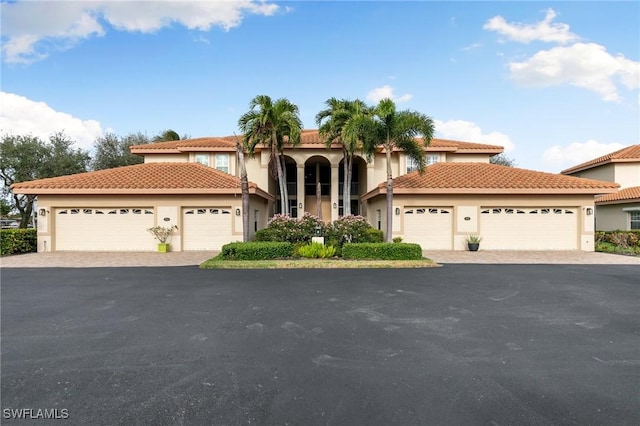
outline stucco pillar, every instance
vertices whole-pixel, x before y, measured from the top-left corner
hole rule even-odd
[[[339,203],[339,163],[335,164],[331,162],[331,221],[334,221],[338,219],[338,209],[337,207]],[[335,204],[336,208],[333,208]]]
[[[300,218],[303,216],[306,208],[305,203],[305,186],[304,171],[305,167],[303,162],[302,164],[297,164],[297,208],[297,217]],[[302,205],[302,208],[299,206]]]
[[[372,159],[372,161],[368,163],[367,162],[367,167],[366,171],[367,175],[366,189],[364,192],[366,193],[370,191],[376,187],[376,185],[380,183],[375,181],[375,168],[374,159]]]

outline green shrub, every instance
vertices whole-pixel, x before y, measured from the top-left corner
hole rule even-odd
[[[293,256],[293,244],[286,242],[236,242],[224,245],[219,256],[225,260],[263,260],[285,258]]]
[[[33,252],[37,252],[37,231],[34,229],[2,229],[0,232],[0,254],[3,255],[17,254]]]
[[[595,234],[595,250],[601,252],[625,254],[631,254],[640,255],[640,231],[618,231],[597,231]]]
[[[302,246],[298,249],[298,253],[301,257],[310,258],[328,258],[333,257],[336,253],[336,249],[332,246],[326,246],[323,244],[312,242],[312,243]]]
[[[371,259],[394,260],[415,260],[422,259],[422,250],[420,245],[411,243],[346,243],[342,248],[342,256],[346,259]]]
[[[396,237],[394,238],[393,239],[393,243],[400,243],[404,240],[403,239],[402,237]]]

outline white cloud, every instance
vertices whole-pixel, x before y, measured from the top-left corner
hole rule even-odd
[[[208,1],[174,0],[138,1],[99,0],[95,1],[73,2],[57,1],[54,8],[50,3],[25,1],[2,4],[2,52],[5,63],[29,63],[45,58],[50,49],[64,49],[72,47],[85,38],[105,35],[104,21],[118,30],[133,32],[153,32],[176,23],[192,30],[207,31],[215,26],[228,30],[239,25],[246,14],[253,14],[269,16],[277,12],[280,6],[261,0]]]
[[[71,139],[77,142],[77,148],[91,149],[95,139],[103,134],[101,124],[95,120],[83,120],[66,113],[56,111],[43,102],[37,102],[15,94],[0,92],[0,133],[5,134],[25,135],[29,134],[47,140],[52,133],[63,131]]]
[[[618,143],[601,143],[594,140],[589,140],[583,143],[575,142],[567,146],[555,145],[545,150],[543,156],[544,162],[548,164],[563,168],[568,168],[613,152],[625,147],[625,145]]]
[[[543,20],[534,24],[513,23],[509,23],[501,16],[496,16],[488,20],[482,28],[489,31],[494,31],[506,37],[510,40],[525,43],[536,41],[553,42],[562,44],[566,44],[579,39],[579,37],[569,31],[569,25],[561,23],[552,23],[553,19],[557,16],[553,9],[548,9]]]
[[[466,51],[467,51],[479,48],[483,46],[481,43],[473,43],[469,45],[462,48],[461,50]]]
[[[366,99],[372,102],[376,103],[385,98],[389,98],[393,100],[397,103],[401,103],[409,101],[413,95],[409,94],[405,94],[397,97],[394,94],[394,89],[387,85],[383,86],[372,90],[367,94]]]
[[[523,62],[512,62],[508,64],[512,79],[518,83],[528,86],[548,87],[563,84],[570,84],[598,93],[604,101],[619,101],[620,97],[615,83],[615,79],[629,89],[637,89],[640,85],[640,62],[634,62],[621,55],[614,56],[608,53],[603,46],[593,43],[577,43],[567,47],[556,47],[549,50],[540,51],[530,58]]]
[[[482,129],[476,124],[472,122],[461,120],[450,120],[448,121],[434,120],[437,134],[442,138],[495,145],[503,146],[506,152],[515,150],[515,146],[508,135],[498,132],[483,133]]]

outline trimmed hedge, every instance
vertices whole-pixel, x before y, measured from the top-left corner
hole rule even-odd
[[[37,231],[34,229],[2,229],[0,232],[0,254],[3,255],[19,254],[33,252],[37,252]]]
[[[219,256],[225,260],[263,260],[285,258],[290,258],[293,254],[293,244],[286,242],[235,242],[224,245]]]
[[[420,244],[406,243],[346,243],[342,249],[342,255],[344,259],[370,259],[393,260],[417,260],[422,259],[422,250]]]

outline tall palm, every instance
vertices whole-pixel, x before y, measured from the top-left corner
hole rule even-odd
[[[343,152],[343,169],[344,173],[343,188],[343,214],[346,216],[351,214],[351,190],[353,163],[356,151],[362,148],[362,140],[361,135],[358,131],[357,123],[362,119],[366,118],[370,113],[370,109],[360,100],[356,100],[352,101],[343,99],[341,101],[333,97],[325,102],[326,108],[320,111],[316,116],[316,122],[319,127],[319,134],[329,149],[333,143],[341,144]]]
[[[362,122],[361,127],[366,130],[365,149],[371,156],[377,147],[381,147],[385,150],[387,175],[386,188],[386,242],[392,242],[393,196],[393,180],[391,162],[391,156],[394,149],[398,148],[403,150],[407,156],[415,161],[421,173],[425,168],[424,148],[430,144],[433,137],[434,129],[434,122],[429,116],[413,111],[407,110],[397,111],[395,104],[391,99],[386,98],[381,100],[374,109],[374,115],[371,120]],[[417,136],[422,136],[423,144],[418,142]]]
[[[277,177],[281,199],[281,210],[283,214],[289,215],[289,204],[285,173],[285,164],[283,150],[286,142],[296,147],[300,142],[300,137],[302,130],[302,123],[299,117],[299,110],[297,106],[285,98],[277,99],[274,103],[268,95],[258,95],[249,102],[249,111],[242,115],[238,121],[238,126],[244,135],[243,144],[251,156],[255,151],[255,147],[259,144],[269,147],[271,155],[270,163],[275,164],[275,173]]]

